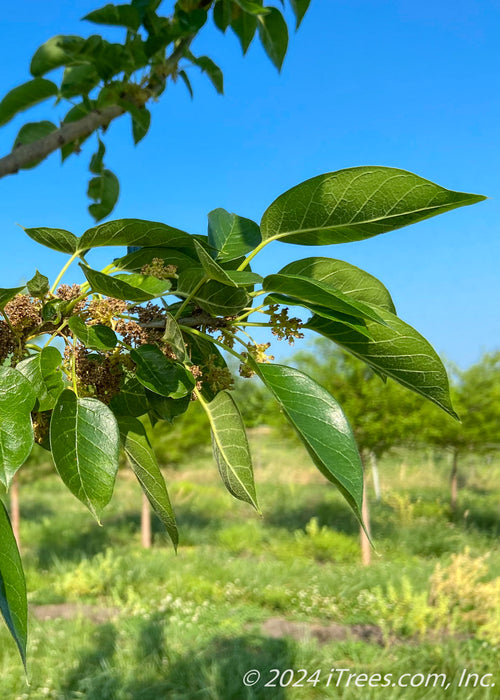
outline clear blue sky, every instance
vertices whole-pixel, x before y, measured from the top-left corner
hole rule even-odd
[[[137,148],[133,146],[127,117],[109,128],[106,164],[121,177],[121,199],[111,218],[134,217],[162,221],[191,232],[206,232],[206,213],[219,206],[257,220],[276,195],[314,175],[356,165],[377,164],[407,169],[449,188],[489,195],[490,200],[368,241],[339,246],[308,248],[274,243],[255,262],[255,270],[270,273],[295,258],[321,254],[345,259],[379,277],[390,288],[400,316],[424,334],[440,353],[464,367],[479,359],[482,351],[500,348],[500,215],[498,166],[500,159],[500,111],[498,31],[500,24],[500,5],[497,0],[380,0],[313,0],[298,34],[292,34],[282,73],[278,74],[257,44],[243,58],[235,36],[222,34],[207,24],[192,51],[209,54],[225,70],[225,97],[218,96],[206,79],[191,70],[196,99],[191,101],[182,83],[171,87],[154,107],[151,132]],[[1,287],[15,286],[37,268],[53,278],[64,261],[64,255],[47,253],[26,237],[16,225],[62,227],[79,234],[92,225],[85,195],[90,144],[80,157],[72,157],[62,167],[57,153],[36,169],[0,180],[0,220],[2,236]],[[23,0],[3,6],[0,30],[0,94],[29,79],[29,60],[37,47],[55,33],[95,34],[97,27],[78,18],[104,4],[89,0],[43,2]],[[0,155],[7,153],[23,120],[22,116],[0,130]],[[60,113],[47,103],[30,114],[30,120],[57,119]],[[94,264],[107,262],[101,251]]]

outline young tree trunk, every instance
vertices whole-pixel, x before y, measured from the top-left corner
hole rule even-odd
[[[143,492],[142,497],[141,524],[141,544],[143,548],[151,548],[152,544],[151,525],[151,508],[148,500],[145,494]]]
[[[458,490],[458,451],[454,449],[452,457],[452,466],[450,478],[450,506],[453,514],[455,513],[457,508]]]
[[[362,527],[360,527],[360,534],[361,556],[363,566],[369,566],[371,563],[371,546],[367,535]],[[362,470],[364,474],[363,478],[364,482],[362,508],[362,518],[368,533],[371,538],[370,516],[368,498],[366,484],[366,469]]]
[[[372,451],[370,451],[370,463],[373,481],[373,485],[375,494],[376,501],[380,503],[381,497],[381,493],[379,475],[377,459],[376,454]]]
[[[20,514],[19,491],[18,477],[16,473],[13,478],[10,488],[10,515],[12,528],[19,550],[21,549],[20,530]]]

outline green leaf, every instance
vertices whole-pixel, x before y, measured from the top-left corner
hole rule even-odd
[[[221,70],[214,62],[214,61],[207,56],[195,57],[191,54],[190,54],[189,58],[195,65],[199,67],[202,72],[206,74],[219,94],[223,94],[223,74]]]
[[[311,0],[290,0],[294,13],[296,17],[296,29],[298,29],[301,23],[303,18],[309,7]]]
[[[428,341],[409,325],[385,309],[376,309],[389,325],[383,326],[368,320],[366,322],[371,337],[367,338],[340,323],[332,322],[315,315],[305,324],[305,328],[312,330],[332,340],[376,370],[392,378],[401,384],[432,401],[456,418],[450,399],[447,373],[439,357]]]
[[[19,650],[24,666],[26,667],[27,620],[27,596],[25,579],[20,556],[9,518],[4,504],[0,501],[0,610],[7,626]]]
[[[99,75],[91,63],[83,63],[82,65],[67,66],[64,72],[60,90],[62,96],[68,99],[81,95],[87,95],[100,81]]]
[[[357,301],[326,283],[300,276],[282,273],[267,276],[263,282],[263,290],[289,295],[303,301],[306,307],[317,305],[338,312],[365,319],[371,319],[378,323],[385,323],[380,314],[370,305]]]
[[[30,295],[35,298],[42,299],[46,296],[50,289],[49,281],[47,277],[43,275],[37,270],[33,278],[27,282],[27,288]]]
[[[70,123],[83,118],[90,112],[90,107],[88,97],[85,103],[81,102],[70,109],[64,118],[62,123]],[[73,153],[77,153],[79,148],[87,139],[90,135],[86,136],[82,136],[75,142],[68,143],[61,147],[61,158],[63,162]]]
[[[251,363],[253,367],[281,406],[285,414],[309,453],[313,461],[323,475],[338,487],[357,517],[361,522],[361,515],[363,484],[363,468],[354,437],[350,426],[339,404],[327,391],[307,375],[293,368],[280,365]]]
[[[173,248],[182,247],[193,248],[192,238],[188,233],[161,223],[134,219],[120,219],[99,225],[87,230],[80,239],[81,249],[89,249],[95,247],[124,245],[129,246],[147,246],[151,247],[164,246]]]
[[[80,501],[86,505],[97,520],[101,511],[111,499],[119,462],[119,450],[120,444],[118,427],[114,414],[105,404],[94,398],[78,398],[73,391],[66,389],[60,395],[53,411],[50,426],[50,442],[55,466],[61,478],[68,488]]]
[[[54,347],[44,347],[44,348],[32,356],[18,363],[16,369],[28,379],[31,384],[36,396],[36,402],[34,409],[39,412],[45,411],[53,409],[58,398],[64,389],[65,385],[61,370],[62,360],[60,352]]]
[[[141,18],[136,8],[130,5],[118,5],[108,4],[103,7],[87,14],[82,19],[98,24],[117,26],[122,26],[136,32],[140,26]]]
[[[89,212],[93,218],[97,221],[101,220],[110,214],[114,207],[118,199],[119,193],[119,182],[117,178],[111,171],[104,169],[101,175],[90,179],[87,192],[88,197],[96,202],[88,207]]]
[[[141,416],[148,412],[149,408],[149,404],[146,395],[146,391],[142,384],[138,381],[134,375],[124,376],[121,384],[119,393],[115,395],[109,404],[114,413],[127,416]]]
[[[13,150],[17,148],[17,147],[35,142],[57,130],[57,126],[49,121],[43,121],[39,122],[34,122],[25,124],[18,133],[14,142]],[[35,160],[21,166],[22,169],[30,169],[36,166],[42,160]]]
[[[89,326],[79,316],[72,316],[68,321],[68,325],[74,336],[84,344],[89,349],[100,351],[109,351],[116,347],[117,341],[117,337],[114,331],[107,326],[100,324]]]
[[[262,241],[259,226],[255,222],[228,212],[219,207],[208,214],[208,242],[217,252],[216,259],[220,262],[225,262],[233,260],[245,255],[256,247]]]
[[[217,0],[214,6],[213,13],[213,19],[215,24],[218,29],[224,33],[227,29],[231,22],[232,16],[232,0]]]
[[[289,190],[276,199],[264,213],[261,223],[262,240],[276,240],[304,245],[323,245],[361,240],[406,226],[456,208],[482,201],[485,196],[450,191],[409,172],[393,168],[362,166],[317,176]]]
[[[263,15],[259,15],[257,25],[261,42],[267,55],[280,72],[286,54],[288,43],[288,31],[286,23],[280,11],[273,7],[269,7],[269,14]]]
[[[37,50],[33,56],[30,67],[30,71],[33,76],[41,76],[50,71],[61,66],[68,66],[78,62],[78,56],[86,41],[82,37],[71,35],[59,35],[50,39],[41,46]]]
[[[180,70],[178,74],[184,83],[190,95],[191,99],[193,99],[194,95],[193,89],[191,83],[187,74],[185,70]]]
[[[239,8],[234,7],[233,12],[233,17],[231,23],[231,28],[238,38],[241,45],[243,54],[245,55],[255,35],[257,28],[257,18],[255,15],[247,13]]]
[[[158,248],[142,248],[127,255],[113,261],[116,268],[129,271],[140,272],[145,265],[150,265],[155,257],[164,261],[165,265],[175,265],[179,270],[191,268],[196,263],[196,259],[192,257],[185,252],[179,250],[168,248]]]
[[[218,466],[223,482],[229,492],[236,498],[251,504],[259,513],[255,489],[251,456],[245,429],[239,410],[229,392],[222,391],[208,404],[203,401],[202,405],[206,412],[210,422],[214,457]]]
[[[346,295],[356,300],[372,304],[395,314],[396,310],[390,294],[386,287],[375,277],[361,269],[344,261],[323,257],[312,257],[292,262],[280,270],[279,274],[292,275],[298,275],[321,282],[341,291]]]
[[[0,310],[3,310],[6,304],[18,294],[22,292],[26,288],[23,286],[15,288],[0,288]]]
[[[158,346],[146,344],[130,351],[130,357],[136,364],[136,375],[139,382],[149,390],[162,396],[174,398],[181,398],[191,393],[195,386],[195,380],[192,374],[183,365],[168,358],[164,355]]]
[[[123,273],[113,276],[100,272],[80,263],[80,266],[93,292],[102,294],[119,299],[138,302],[148,301],[157,297],[161,296],[170,289],[171,285],[170,280],[160,280],[154,277],[148,275],[134,274],[127,274]]]
[[[49,299],[43,306],[41,312],[42,320],[45,322],[50,322],[54,324],[57,324],[61,322],[63,311],[67,308],[68,302],[62,299],[57,298],[55,299]]]
[[[194,295],[194,299],[199,306],[208,313],[213,315],[230,316],[236,314],[251,303],[251,299],[245,290],[241,288],[229,287],[216,281],[208,281],[202,285]],[[202,268],[196,268],[194,267],[181,273],[178,280],[177,292],[181,295],[189,296],[194,290],[201,280],[206,278],[206,274]]]
[[[35,391],[30,381],[20,372],[15,369],[7,367],[0,367],[0,481],[8,488],[16,472],[24,463],[30,454],[34,441],[33,431],[30,414],[35,404],[36,398]]]
[[[179,399],[175,399],[167,397],[161,396],[146,389],[146,393],[152,413],[157,420],[165,420],[172,423],[176,417],[186,412],[191,402],[191,394],[187,395]]]
[[[13,89],[4,97],[0,103],[0,125],[3,125],[10,121],[15,115],[49,98],[58,94],[58,88],[53,82],[40,78],[35,78]]]
[[[119,103],[124,109],[130,113],[132,122],[132,132],[134,141],[134,145],[138,143],[146,136],[150,126],[151,114],[148,109],[144,106],[140,108],[130,102],[124,100],[120,100]]]
[[[78,250],[78,238],[67,230],[41,227],[39,228],[24,228],[25,233],[31,238],[37,242],[47,247],[57,251],[72,255]]]
[[[152,507],[166,528],[176,550],[179,538],[174,513],[170,501],[164,479],[142,423],[136,418],[128,416],[119,416],[118,421],[123,448],[138,480]]]
[[[89,169],[91,173],[98,174],[102,173],[103,169],[103,160],[105,153],[106,149],[104,144],[98,136],[98,148],[97,152],[93,154],[90,160]]]
[[[175,319],[168,311],[165,315],[165,331],[161,341],[168,343],[177,357],[178,360],[183,363],[188,360],[184,339],[181,331]]]
[[[195,239],[194,243],[196,252],[199,260],[208,278],[219,281],[223,284],[230,286],[236,286],[226,272],[208,253],[203,246],[201,246]]]

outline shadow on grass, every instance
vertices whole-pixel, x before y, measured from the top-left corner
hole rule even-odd
[[[191,700],[195,698],[210,700],[217,698],[225,700],[267,700],[272,693],[273,700],[284,700],[287,691],[276,683],[276,687],[264,687],[265,683],[273,679],[270,669],[276,668],[285,669],[294,667],[294,654],[288,643],[281,639],[271,639],[255,635],[234,638],[218,637],[208,641],[206,647],[182,657],[175,657],[168,661],[167,632],[165,620],[159,616],[141,623],[138,634],[134,656],[134,671],[126,670],[120,666],[116,658],[116,628],[110,624],[99,626],[92,648],[82,651],[78,666],[69,673],[61,688],[63,698],[84,697],[88,700],[115,700],[120,697],[129,700],[160,700],[171,698],[178,700]],[[244,673],[254,669],[260,672],[261,680],[252,687],[246,687],[243,682]]]

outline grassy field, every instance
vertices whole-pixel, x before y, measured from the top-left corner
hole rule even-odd
[[[359,566],[358,526],[334,487],[322,480],[299,445],[280,443],[274,435],[257,434],[251,438],[263,518],[225,493],[209,454],[166,474],[180,529],[181,545],[176,556],[158,522],[154,522],[154,548],[141,550],[139,528],[140,490],[127,469],[120,472],[114,497],[100,527],[45,466],[39,464],[40,479],[21,486],[23,552],[31,610],[27,686],[17,654],[4,626],[0,630],[0,698],[21,700],[35,698],[106,700],[236,700],[254,698],[441,698],[500,698],[498,655],[500,644],[500,462],[470,458],[464,469],[459,511],[452,517],[447,504],[449,464],[428,454],[395,453],[380,464],[383,500],[371,505],[375,551],[372,567]],[[475,677],[458,687],[464,669],[497,686],[473,688]],[[251,668],[261,672],[261,680],[252,687],[244,687],[242,677]],[[447,674],[448,689],[434,685],[428,674]],[[347,671],[339,678],[338,668],[362,675],[347,682]]]

